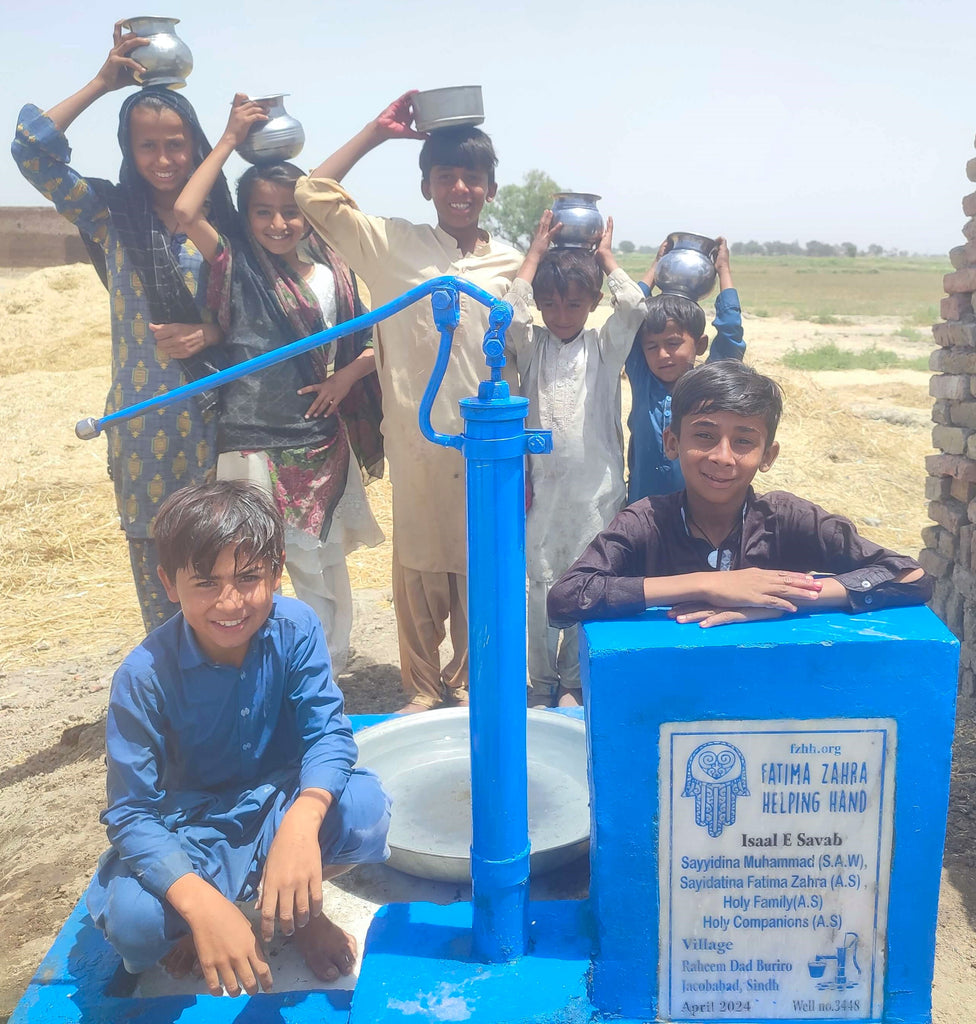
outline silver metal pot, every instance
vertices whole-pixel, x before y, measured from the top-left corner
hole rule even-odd
[[[688,232],[674,232],[667,237],[672,246],[666,254],[658,261],[655,273],[655,283],[664,293],[679,294],[696,301],[709,293],[713,288],[716,278],[714,261],[718,251],[718,244],[714,239]]]
[[[283,104],[283,100],[287,93],[251,98],[261,105],[268,117],[267,121],[254,124],[244,142],[236,148],[243,159],[253,164],[291,160],[299,154],[304,146],[305,138],[303,127],[298,120],[287,113]]]
[[[557,247],[569,247],[593,249],[600,242],[604,229],[604,222],[596,204],[601,196],[589,193],[561,192],[555,194],[552,206],[552,224],[561,223],[563,228],[553,237],[553,245]]]
[[[127,19],[122,25],[131,30],[135,35],[148,38],[148,44],[134,49],[128,54],[146,69],[145,73],[137,72],[132,76],[143,86],[165,86],[175,89],[184,87],[193,66],[192,54],[187,46],[177,35],[174,27],[181,19],[155,16],[140,16]]]
[[[454,708],[392,718],[356,732],[360,766],[373,769],[394,801],[388,841],[391,867],[423,878],[462,882],[470,879],[470,849],[472,838],[470,743],[468,709]],[[585,730],[584,722],[559,714],[529,709],[526,722],[529,832],[531,843],[530,870],[535,876],[572,861],[587,851],[590,825]]]
[[[427,132],[443,128],[464,125],[478,125],[484,122],[484,110],[481,86],[459,86],[417,92],[412,98],[417,131]]]

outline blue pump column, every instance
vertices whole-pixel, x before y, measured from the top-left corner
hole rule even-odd
[[[525,953],[529,867],[526,748],[525,555],[524,420],[529,402],[521,397],[509,397],[507,382],[482,382],[478,397],[460,402],[465,427],[463,451],[466,459],[470,686],[470,716],[473,828],[471,859],[473,899],[473,943],[477,955],[490,962],[508,961]]]
[[[512,308],[459,279],[452,286],[444,285],[431,295],[434,321],[442,335],[438,355],[420,410],[420,429],[432,442],[461,449],[466,463],[472,820],[473,951],[479,959],[495,963],[513,960],[525,953],[527,938],[529,855],[527,796],[526,722],[525,486],[524,455],[552,451],[551,433],[525,430],[528,400],[511,396],[500,371],[504,363],[504,332],[511,322]],[[462,437],[441,434],[431,427],[430,411],[448,362],[452,337],[459,319],[459,288],[491,307],[483,348],[491,379],[480,382],[478,396],[461,400],[460,409],[465,426]]]

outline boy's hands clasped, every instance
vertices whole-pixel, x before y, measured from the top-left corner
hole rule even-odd
[[[798,605],[816,602],[823,588],[823,581],[809,574],[752,567],[733,571],[700,574],[703,578],[703,596],[701,600],[676,604],[669,611],[669,617],[680,623],[696,623],[705,628],[729,623],[767,620],[798,611]]]

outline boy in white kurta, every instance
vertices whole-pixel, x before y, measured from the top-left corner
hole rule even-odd
[[[418,408],[435,360],[439,337],[427,299],[378,324],[374,330],[377,371],[382,389],[384,442],[393,493],[393,588],[403,685],[410,699],[402,712],[419,712],[448,703],[467,703],[467,645],[465,487],[464,460],[458,451],[431,444],[419,433]],[[363,214],[339,182],[363,155],[388,139],[425,139],[413,126],[412,93],[402,96],[295,187],[296,200],[312,226],[332,244],[369,288],[374,308],[439,274],[461,276],[499,298],[503,297],[520,263],[520,253],[490,237],[478,224],[483,208],[495,195],[495,155],[489,137],[472,126],[433,131],[421,151],[421,192],[435,205],[437,226]],[[462,433],[458,399],[476,395],[479,381],[487,375],[481,346],[488,326],[488,308],[464,295],[448,367],[431,414],[437,431]],[[438,651],[448,621],[455,657],[442,668]],[[502,374],[514,384],[514,369],[508,366]]]
[[[530,400],[527,426],[553,431],[553,453],[528,456],[531,499],[526,526],[528,593],[528,669],[534,705],[578,705],[580,686],[577,627],[562,631],[548,625],[545,600],[551,587],[625,503],[619,377],[645,312],[643,292],[617,264],[612,252],[612,219],[595,253],[575,248],[547,249],[560,230],[547,210],[508,296],[515,314],[507,337],[519,372],[521,394]],[[600,331],[585,328],[586,319],[599,303],[604,272],[615,309]],[[545,326],[533,325],[529,302],[534,298]]]

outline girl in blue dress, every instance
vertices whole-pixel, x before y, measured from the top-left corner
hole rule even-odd
[[[195,245],[178,231],[172,205],[193,171],[210,150],[192,107],[184,98],[165,88],[145,88],[127,98],[121,108],[118,135],[123,157],[118,184],[84,176],[71,166],[66,130],[92,103],[109,93],[134,83],[133,72],[142,69],[128,54],[147,39],[123,33],[117,22],[110,54],[94,78],[77,92],[44,112],[30,103],[21,110],[12,152],[21,172],[79,230],[108,294],[112,335],[112,379],[105,406],[105,414],[173,389],[212,370],[223,334],[206,311],[206,265]],[[109,475],[113,479],[120,522],[128,541],[133,575],[147,633],[180,609],[169,601],[159,581],[152,528],[158,506],[174,489],[214,477],[216,454],[215,396],[206,394],[107,429]],[[221,176],[210,193],[210,214],[216,224],[232,225],[233,208],[225,182]]]

